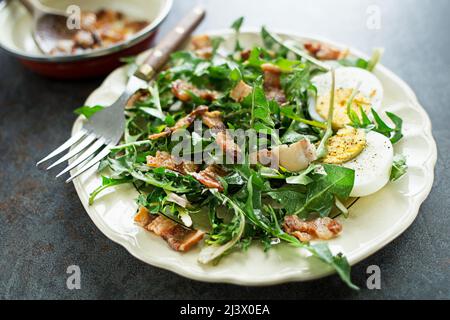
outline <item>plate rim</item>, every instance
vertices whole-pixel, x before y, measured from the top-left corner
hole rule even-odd
[[[98,215],[92,214],[93,209],[88,205],[87,201],[82,200],[83,189],[79,178],[73,180],[74,185],[81,202],[88,215],[97,227],[106,237],[122,246],[133,256],[139,260],[156,267],[164,269],[193,280],[212,283],[226,283],[239,285],[254,286],[274,285],[289,282],[298,282],[309,281],[325,277],[335,273],[332,269],[320,274],[307,275],[300,271],[280,274],[273,274],[269,277],[244,279],[231,275],[210,275],[188,270],[170,262],[165,262],[163,258],[155,257],[151,259],[139,255],[139,247],[133,246],[131,242],[124,240],[122,236],[113,230],[100,219]],[[347,257],[351,266],[355,265],[381,249],[403,233],[413,222],[417,218],[421,205],[430,193],[434,179],[434,169],[437,158],[437,147],[432,132],[431,120],[412,89],[407,83],[393,72],[381,64],[376,67],[399,85],[408,97],[409,106],[418,112],[423,121],[420,136],[424,137],[431,148],[429,155],[418,167],[423,169],[429,174],[421,191],[413,196],[408,197],[411,203],[410,213],[397,223],[397,227],[381,240],[373,245],[368,249],[359,249],[351,257]],[[367,59],[368,56],[359,50],[335,41],[330,40],[325,37],[312,34],[304,34],[278,29],[272,29],[279,35],[319,41],[331,44],[341,48],[348,48],[353,55]],[[233,33],[228,29],[216,29],[202,32],[202,34],[227,36]],[[120,72],[123,66],[116,69],[107,76],[99,87],[90,94],[87,100],[99,90],[113,73]],[[76,120],[72,129],[72,134],[76,133],[84,118],[80,116]],[[241,34],[254,33],[259,33],[259,28],[253,27],[242,29]]]

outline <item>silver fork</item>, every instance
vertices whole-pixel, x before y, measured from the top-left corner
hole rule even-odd
[[[78,169],[65,181],[68,183],[87,170],[92,167],[109,154],[110,150],[119,142],[124,131],[125,122],[124,119],[124,109],[128,101],[137,90],[147,87],[148,83],[167,61],[171,53],[184,42],[198,25],[204,17],[205,13],[204,9],[197,7],[184,17],[178,25],[167,35],[162,40],[152,51],[149,56],[133,75],[129,79],[125,90],[113,104],[106,108],[94,114],[83,126],[83,128],[59,147],[37,163],[38,166],[73,146],[66,154],[47,168],[48,170],[70,159],[75,159],[55,177],[58,177],[73,169]]]

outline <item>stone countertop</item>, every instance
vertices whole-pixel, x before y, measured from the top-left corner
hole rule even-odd
[[[225,28],[240,15],[246,16],[245,26],[269,25],[273,28],[307,34],[317,34],[345,43],[369,53],[372,47],[383,46],[386,50],[382,63],[408,82],[431,118],[439,152],[433,190],[422,206],[415,222],[399,237],[380,251],[353,267],[352,273],[354,282],[364,288],[357,292],[349,290],[336,275],[315,281],[256,288],[196,282],[146,264],[131,256],[125,249],[106,238],[94,225],[82,207],[73,186],[54,179],[54,172],[47,174],[34,168],[35,162],[66,139],[76,116],[71,111],[82,104],[90,92],[100,85],[102,79],[75,81],[59,81],[43,78],[28,71],[13,58],[0,52],[0,256],[0,298],[95,299],[208,299],[231,298],[254,299],[311,299],[315,298],[376,299],[450,298],[450,246],[449,241],[450,219],[449,180],[450,120],[450,18],[450,3],[446,0],[351,1],[313,0],[296,1],[226,0],[203,0],[209,14],[198,31]],[[175,0],[174,7],[169,17],[164,23],[159,35],[166,33],[195,2]],[[365,289],[367,267],[371,265],[381,266],[382,290]],[[82,273],[81,290],[67,290],[66,285],[68,265],[79,265]],[[381,19],[377,29],[371,20],[379,10]]]

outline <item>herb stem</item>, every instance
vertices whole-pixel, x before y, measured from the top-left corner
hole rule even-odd
[[[328,140],[332,135],[333,134],[332,123],[334,111],[334,107],[335,85],[335,72],[334,67],[331,71],[332,80],[331,81],[330,103],[328,114],[326,131],[319,145],[317,152],[317,158],[319,159],[323,157],[327,154],[327,149],[326,145]]]
[[[368,71],[372,72],[381,59],[382,56],[384,52],[384,49],[382,48],[375,48],[366,68]]]
[[[120,150],[133,146],[139,146],[147,144],[150,144],[154,141],[150,140],[140,140],[142,141],[137,141],[123,144],[115,146],[116,147],[111,148],[112,151]]]

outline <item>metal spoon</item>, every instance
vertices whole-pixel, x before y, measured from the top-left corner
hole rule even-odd
[[[63,40],[72,40],[74,35],[79,30],[75,29],[70,29],[67,25],[69,15],[63,11],[54,9],[43,5],[37,0],[20,0],[20,1],[32,15],[34,20],[33,37],[37,45],[42,52],[46,54],[50,54],[52,50]]]

